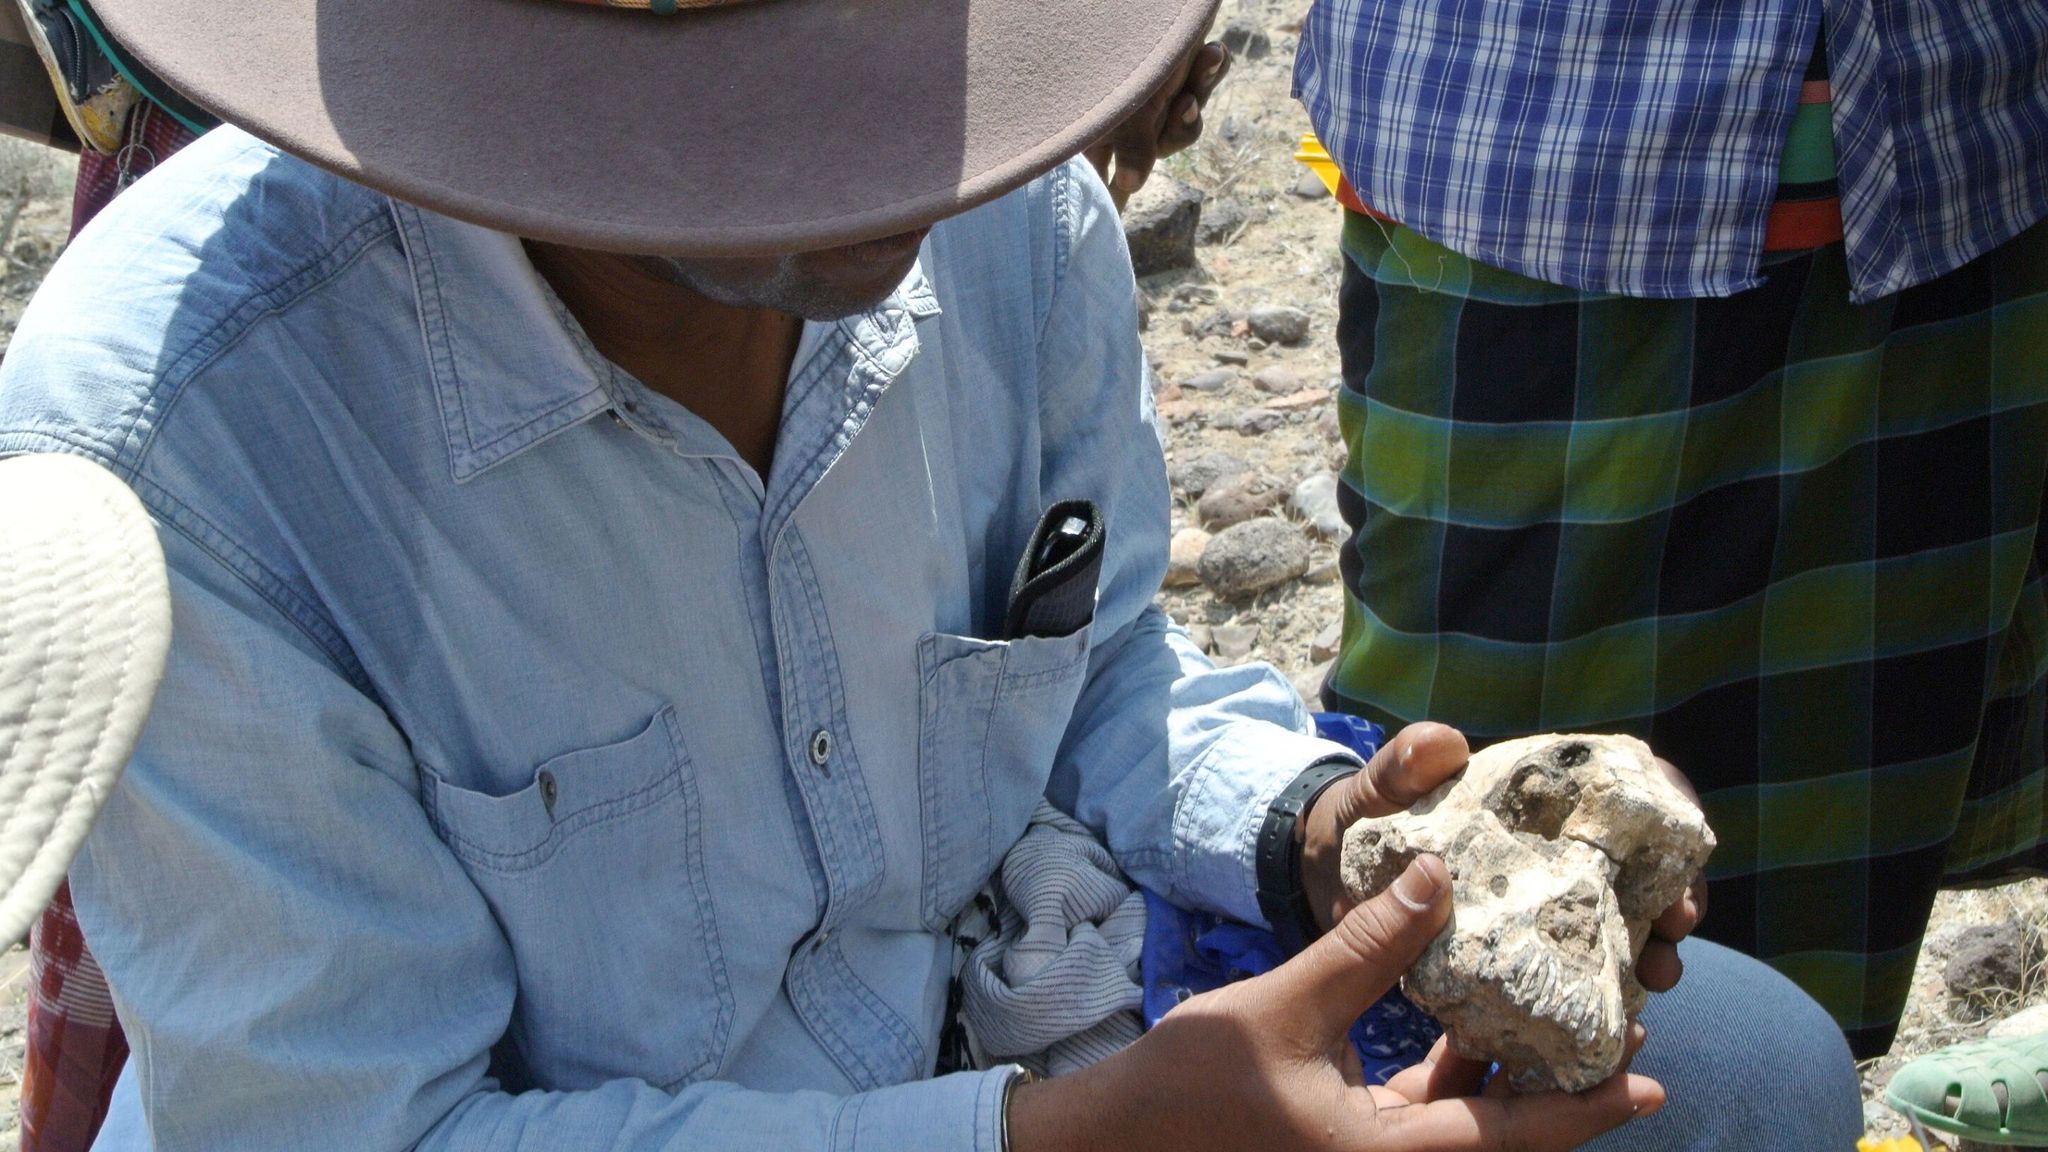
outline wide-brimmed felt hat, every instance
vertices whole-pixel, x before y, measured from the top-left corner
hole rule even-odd
[[[1017,187],[1098,139],[1148,98],[1206,26],[1218,0],[731,0],[678,8],[668,0],[610,4],[573,0],[92,0],[107,29],[141,62],[194,101],[288,151],[403,200],[506,232],[583,247],[648,254],[752,255],[836,246],[919,228]]]

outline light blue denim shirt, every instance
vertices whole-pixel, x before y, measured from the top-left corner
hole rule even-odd
[[[0,375],[0,452],[83,452],[129,479],[160,523],[175,599],[172,661],[140,748],[73,872],[77,907],[134,1048],[101,1149],[393,1152],[403,1149],[996,1149],[1005,1071],[931,1076],[954,949],[945,931],[1046,797],[1102,835],[1130,876],[1179,901],[1256,922],[1252,844],[1267,805],[1288,779],[1337,747],[1308,737],[1304,705],[1270,668],[1213,669],[1152,604],[1167,556],[1168,488],[1136,339],[1133,284],[1115,212],[1092,173],[1077,163],[936,229],[901,289],[868,314],[807,329],[791,373],[772,471],[760,479],[707,424],[600,358],[509,237],[395,203],[222,129],[123,195],[67,252],[24,317]],[[1044,506],[1072,497],[1100,505],[1110,540],[1092,627],[1064,638],[994,640],[1018,557]]]

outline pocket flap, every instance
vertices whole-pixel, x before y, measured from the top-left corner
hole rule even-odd
[[[564,753],[537,766],[531,784],[509,795],[495,796],[454,785],[430,767],[432,818],[443,839],[463,853],[498,868],[533,866],[544,860],[563,837],[588,824],[613,818],[658,800],[680,784],[683,752],[672,707],[664,707],[638,734],[618,743]]]

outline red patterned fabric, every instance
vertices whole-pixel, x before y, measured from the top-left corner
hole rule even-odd
[[[193,133],[148,103],[139,106],[130,122],[126,135],[127,142],[121,152],[111,156],[89,150],[81,154],[75,190],[71,230],[74,235],[127,184],[140,177],[195,138]]]
[[[67,883],[59,891],[29,935],[32,986],[28,1006],[20,1123],[20,1152],[88,1152],[104,1119],[112,1091],[129,1050],[113,1011],[107,982],[80,934]],[[188,130],[145,104],[130,123],[127,146],[114,157],[87,150],[81,156],[75,191],[72,230],[74,234],[123,188],[194,138]]]

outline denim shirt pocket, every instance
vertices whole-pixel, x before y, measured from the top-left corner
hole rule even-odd
[[[725,974],[704,854],[701,807],[695,775],[672,708],[664,707],[640,733],[623,741],[559,755],[538,766],[531,785],[500,797],[456,786],[429,767],[425,793],[434,826],[488,902],[513,950],[520,989],[508,1036],[538,1088],[584,1090],[611,1079],[636,1078],[670,1089],[715,1072],[733,1019],[733,996]]]
[[[1022,835],[1044,791],[1088,669],[1089,628],[1063,636],[997,641],[933,632],[919,640],[920,700],[919,788],[923,825],[923,924],[941,933],[993,873],[1008,850]]]

